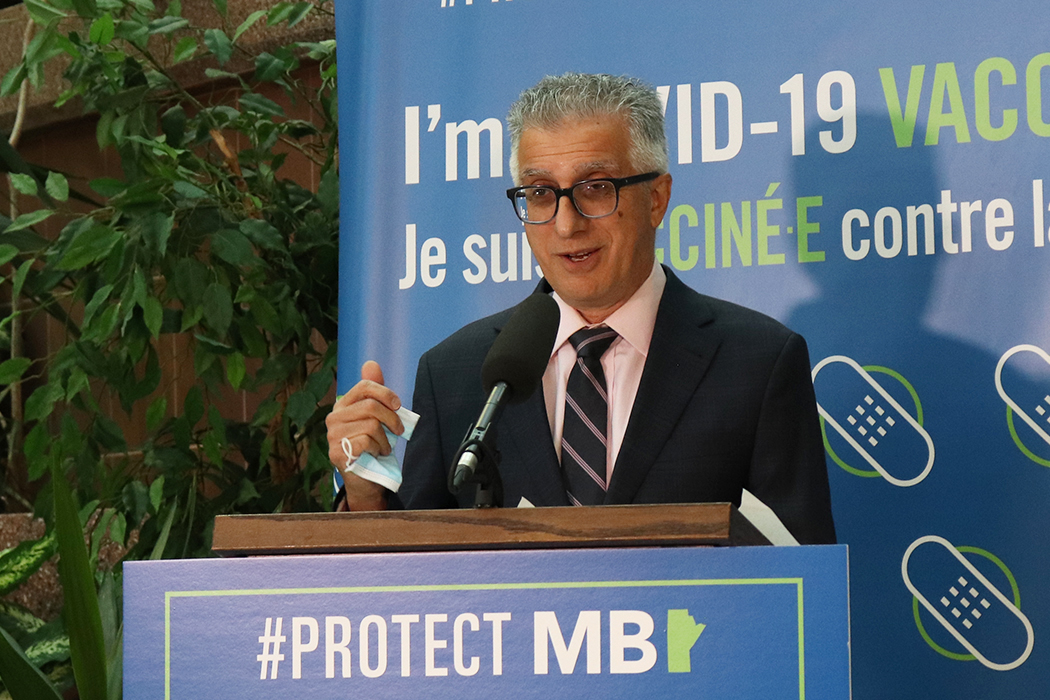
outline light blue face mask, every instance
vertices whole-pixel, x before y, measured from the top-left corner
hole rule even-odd
[[[378,457],[367,452],[355,457],[349,440],[344,437],[340,443],[347,458],[345,469],[369,481],[376,483],[393,492],[397,492],[402,482],[402,474],[401,467],[394,452]],[[398,439],[410,440],[420,416],[403,406],[396,411],[404,427],[402,435],[398,436],[384,426],[384,430],[392,447]]]

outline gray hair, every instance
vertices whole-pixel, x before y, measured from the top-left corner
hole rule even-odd
[[[519,185],[518,150],[522,133],[528,128],[553,128],[566,119],[591,116],[622,115],[627,121],[631,143],[629,157],[633,165],[642,172],[653,171],[664,173],[668,171],[668,149],[664,128],[663,105],[655,89],[643,81],[631,77],[600,74],[566,73],[560,76],[547,76],[534,86],[524,91],[511,107],[507,120],[511,139],[510,169],[515,182]]]

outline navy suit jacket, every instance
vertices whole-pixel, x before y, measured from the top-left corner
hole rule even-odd
[[[835,542],[825,459],[805,340],[778,322],[757,312],[694,292],[666,269],[667,278],[639,388],[607,493],[605,504],[723,502],[739,503],[744,487],[769,506],[802,544]],[[447,474],[460,444],[487,398],[479,376],[483,359],[512,310],[506,310],[465,326],[420,357],[412,409],[421,416],[404,458],[404,482],[392,504],[410,508],[470,507],[474,502],[473,486],[457,497],[447,492]],[[551,436],[542,390],[538,390],[524,403],[507,407],[497,427],[505,505],[515,507],[523,496],[536,506],[569,506]]]

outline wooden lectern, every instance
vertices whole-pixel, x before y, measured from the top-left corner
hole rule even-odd
[[[252,555],[474,550],[603,547],[764,545],[770,542],[730,503],[631,505],[575,508],[565,507],[476,509],[219,516],[215,521],[212,550],[223,556]]]

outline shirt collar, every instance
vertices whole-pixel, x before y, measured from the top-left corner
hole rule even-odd
[[[653,269],[648,277],[627,302],[607,318],[603,323],[614,330],[641,355],[647,357],[659,305],[666,282],[666,275],[662,267],[654,261]],[[552,295],[558,304],[561,312],[559,327],[552,354],[556,354],[559,349],[573,333],[589,325],[576,309],[569,305],[554,291]]]

